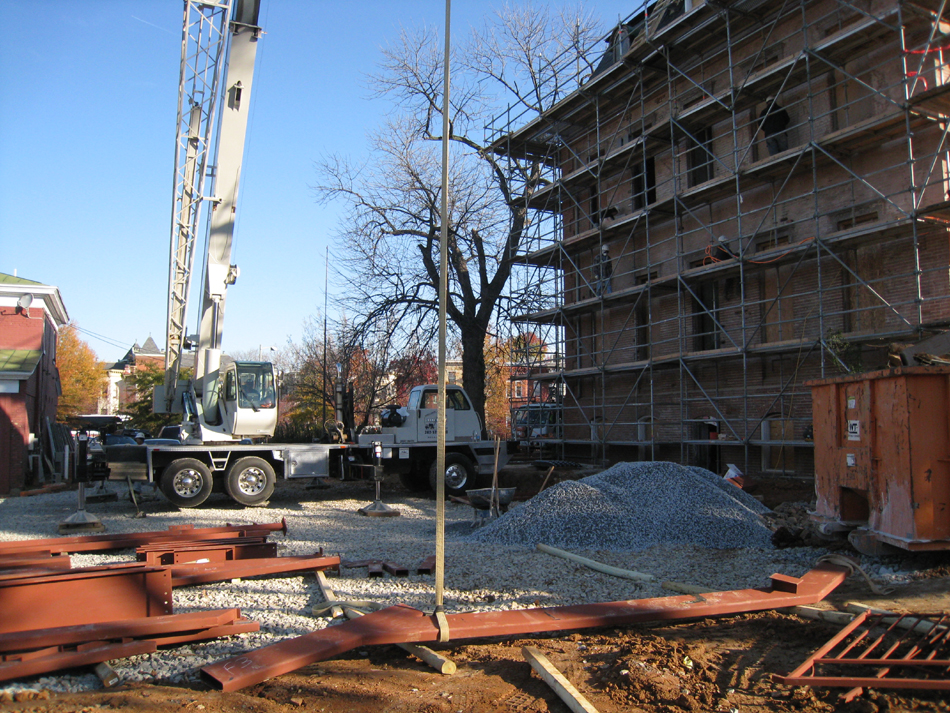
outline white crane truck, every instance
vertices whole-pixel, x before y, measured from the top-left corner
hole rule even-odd
[[[260,0],[206,2],[185,0],[169,281],[168,320],[164,385],[154,389],[155,412],[182,414],[181,445],[154,445],[146,448],[146,473],[172,503],[183,508],[201,505],[217,487],[241,504],[256,505],[269,500],[278,478],[348,477],[364,469],[350,466],[371,464],[376,444],[380,444],[383,470],[398,473],[403,483],[413,489],[436,486],[436,386],[421,386],[412,390],[407,408],[387,407],[378,433],[362,434],[355,443],[342,422],[342,386],[337,386],[337,413],[331,429],[335,442],[307,444],[254,443],[273,435],[277,421],[279,388],[272,363],[244,361],[223,364],[221,346],[227,288],[235,282],[240,272],[230,260],[257,45],[263,31],[258,24]],[[482,425],[466,393],[458,387],[449,387],[446,400],[446,490],[454,495],[465,492],[508,461],[504,442],[496,458],[495,443],[485,440]],[[197,338],[186,338],[185,321],[200,215],[208,212],[202,304]],[[196,346],[194,376],[188,380],[180,379],[183,350]]]

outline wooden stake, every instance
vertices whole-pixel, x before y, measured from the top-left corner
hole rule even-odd
[[[330,587],[327,579],[323,571],[318,570],[316,573],[318,584],[325,599],[329,602],[335,601],[338,598]],[[340,606],[334,605],[330,607],[331,614],[333,618],[339,618],[344,616],[344,611]]]
[[[597,709],[583,696],[536,647],[524,646],[522,650],[523,657],[568,707],[573,713],[598,713]]]
[[[555,468],[553,464],[547,472],[541,487],[539,493],[543,491],[549,479]]]

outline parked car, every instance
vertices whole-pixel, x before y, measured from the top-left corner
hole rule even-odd
[[[119,446],[130,445],[135,446],[139,445],[134,438],[129,436],[108,434],[103,437],[103,446]]]
[[[173,426],[166,426],[161,429],[158,438],[163,439],[172,439],[180,441],[181,427],[177,425]]]

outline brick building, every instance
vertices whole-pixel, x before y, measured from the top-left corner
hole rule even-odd
[[[56,362],[57,335],[59,328],[66,324],[68,317],[58,288],[10,275],[0,273],[0,495],[8,494],[13,488],[21,488],[26,482],[30,467],[31,443],[36,442],[33,454],[49,452],[49,424],[54,424],[61,387]]]
[[[525,187],[525,202],[537,229],[523,248],[522,279],[526,294],[545,296],[516,324],[541,336],[563,362],[563,367],[538,376],[564,385],[564,452],[590,453],[591,442],[607,461],[634,458],[674,460],[722,471],[729,462],[747,472],[814,473],[809,379],[884,366],[891,343],[915,341],[950,327],[948,157],[946,130],[950,108],[950,69],[944,59],[947,16],[939,3],[823,0],[789,3],[768,0],[715,3],[659,0],[642,5],[613,31],[574,92],[552,99],[544,115],[516,118],[511,111],[495,128],[494,151],[508,161],[538,165],[547,181]]]
[[[135,343],[120,361],[110,364],[105,364],[104,368],[107,374],[107,386],[105,395],[100,401],[98,410],[100,414],[116,415],[122,412],[128,404],[138,398],[125,378],[145,366],[164,370],[165,354],[158,346],[150,335],[142,346]],[[183,356],[183,368],[193,368],[194,354],[187,351]]]

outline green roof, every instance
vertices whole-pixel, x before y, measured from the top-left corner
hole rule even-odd
[[[3,273],[0,273],[0,284],[29,285],[37,285],[46,286],[42,283],[18,277]]]
[[[4,374],[16,372],[31,374],[36,368],[40,361],[43,353],[39,350],[9,349],[0,349],[0,374]]]

